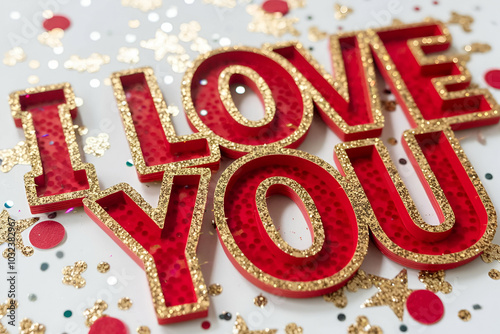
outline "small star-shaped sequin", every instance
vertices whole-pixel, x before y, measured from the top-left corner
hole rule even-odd
[[[277,333],[277,329],[252,330],[249,330],[247,325],[246,324],[246,323],[240,315],[237,315],[233,331],[233,334],[273,334]]]
[[[0,214],[0,245],[7,242],[10,245],[13,241],[15,248],[21,250],[22,254],[27,257],[32,256],[34,252],[33,247],[24,245],[21,235],[21,231],[22,232],[37,222],[40,219],[37,217],[19,220],[15,220],[10,217],[8,212],[4,209]],[[14,250],[12,247],[8,247],[8,248],[4,250],[3,255],[6,259]]]
[[[380,291],[362,304],[362,307],[382,306],[385,305],[389,306],[401,321],[403,318],[405,304],[407,299],[413,290],[409,289],[407,285],[407,272],[404,268],[394,279],[388,279],[373,275],[370,275],[373,285]]]

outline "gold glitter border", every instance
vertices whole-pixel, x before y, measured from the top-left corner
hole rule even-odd
[[[233,162],[222,174],[216,186],[214,194],[214,216],[219,234],[219,238],[226,252],[238,265],[237,269],[246,271],[253,282],[257,282],[265,286],[271,291],[279,290],[288,292],[288,296],[302,297],[304,292],[309,292],[308,297],[319,296],[336,289],[347,282],[358,270],[367,252],[369,233],[367,222],[375,219],[372,211],[366,209],[369,203],[359,182],[349,182],[335,169],[320,158],[303,151],[278,147],[263,146]],[[278,160],[280,155],[288,155],[308,160],[324,168],[339,184],[347,194],[357,220],[358,232],[358,240],[355,252],[349,264],[332,276],[318,280],[302,282],[283,280],[268,274],[253,264],[243,253],[236,243],[227,224],[224,209],[224,198],[227,186],[233,176],[237,176],[238,170],[241,166],[257,158],[276,154]]]
[[[449,126],[438,122],[431,123],[427,121],[425,128],[421,128],[405,131],[403,137],[406,142],[426,180],[432,188],[435,197],[438,202],[447,199],[441,197],[442,190],[434,176],[422,151],[415,138],[416,135],[442,131],[451,145],[467,174],[484,206],[488,218],[486,230],[482,237],[472,246],[460,252],[438,255],[420,254],[402,248],[391,240],[382,229],[377,219],[369,220],[368,223],[371,231],[381,246],[385,248],[384,252],[390,252],[408,261],[405,265],[415,269],[430,270],[438,270],[443,269],[443,265],[453,265],[447,269],[458,266],[475,258],[491,245],[497,226],[495,209],[475,170],[462,149],[458,140]],[[343,171],[350,182],[360,183],[345,150],[367,146],[375,146],[389,173],[410,215],[415,220],[418,212],[414,210],[413,202],[403,184],[383,142],[379,138],[374,138],[338,144],[335,148],[335,153]],[[437,232],[446,233],[446,228],[434,227],[429,227],[428,231],[438,230]],[[443,209],[445,217],[449,213],[445,206]],[[370,204],[366,209],[374,214]]]
[[[167,105],[155,78],[154,71],[151,67],[142,67],[144,68],[131,69],[112,73],[111,80],[114,94],[121,117],[132,157],[133,162],[142,182],[157,179],[161,179],[161,175],[166,171],[171,171],[178,168],[195,167],[201,167],[213,164],[218,165],[213,169],[218,169],[219,162],[221,157],[218,145],[206,131],[202,131],[187,135],[178,136],[175,131]],[[124,76],[133,75],[143,73],[151,94],[167,140],[171,144],[201,139],[206,139],[210,155],[205,157],[197,158],[151,166],[146,165],[138,137],[120,78]]]
[[[73,200],[83,199],[84,197],[93,192],[99,191],[99,184],[95,168],[92,163],[83,163],[81,157],[73,125],[73,121],[71,115],[71,111],[76,109],[75,96],[70,83],[61,83],[52,85],[29,88],[11,93],[9,97],[9,103],[14,120],[21,119],[23,129],[28,147],[29,157],[32,168],[32,170],[24,175],[24,180],[27,199],[32,213],[39,213],[55,211],[81,205],[81,203],[75,204]],[[62,89],[67,103],[58,105],[58,111],[73,171],[85,170],[89,189],[55,195],[39,197],[36,190],[37,186],[35,180],[38,177],[43,176],[43,169],[35,130],[31,113],[22,109],[20,102],[20,96],[24,95],[40,93]]]
[[[196,249],[201,231],[202,222],[208,194],[208,188],[212,172],[207,168],[187,168],[164,172],[157,208],[153,208],[133,187],[126,183],[121,183],[99,192],[91,194],[83,201],[87,214],[108,233],[121,241],[120,246],[135,254],[145,270],[150,289],[154,307],[159,323],[172,323],[187,320],[196,317],[193,313],[207,312],[209,304],[208,289],[202,274],[196,253]],[[197,302],[167,307],[157,271],[153,257],[115,220],[99,205],[97,201],[116,192],[123,192],[129,196],[149,217],[155,221],[159,228],[163,228],[164,222],[168,207],[174,176],[200,175],[200,179],[188,240],[186,246],[185,255],[195,291]]]

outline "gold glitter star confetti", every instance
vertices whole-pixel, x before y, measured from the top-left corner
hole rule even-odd
[[[419,271],[419,280],[426,285],[426,289],[436,293],[439,292],[444,292],[442,293],[447,294],[452,291],[452,287],[450,283],[445,280],[446,273],[445,275],[444,269],[439,271]]]
[[[17,301],[13,299],[7,299],[6,303],[0,304],[0,334],[8,333],[7,329],[3,325],[1,322],[2,318],[6,316],[10,309],[17,309],[18,305]]]
[[[288,334],[303,334],[303,328],[299,326],[295,323],[289,323],[285,328],[285,333]]]
[[[39,217],[35,217],[26,219],[19,220],[15,220],[11,218],[7,210],[4,209],[0,214],[0,246],[4,243],[10,244],[14,241],[15,249],[17,250],[21,250],[21,252],[24,256],[28,257],[33,255],[34,251],[33,247],[24,245],[21,235],[22,232],[36,223],[39,219]],[[9,257],[14,250],[10,247],[4,250],[3,255],[5,258]],[[12,232],[12,227],[14,230],[14,240],[11,240]]]
[[[374,326],[370,325],[368,318],[365,316],[358,316],[356,319],[356,323],[349,326],[348,330],[348,334],[383,334],[383,332],[381,328],[377,326]]]
[[[341,5],[337,3],[335,3],[334,6],[334,15],[335,19],[340,20],[344,20],[349,14],[353,12],[352,8],[350,8],[344,5]]]
[[[300,20],[295,17],[284,17],[280,12],[272,13],[265,12],[259,5],[251,4],[246,7],[246,12],[252,16],[252,20],[248,26],[248,30],[252,32],[260,32],[278,37],[288,33],[292,34],[294,36],[299,36],[300,32],[293,26]]]
[[[62,41],[61,40],[64,36],[64,30],[63,30],[59,28],[56,28],[42,33],[38,36],[38,40],[42,45],[46,45],[54,49],[55,48],[59,48],[63,47]]]
[[[344,308],[347,304],[348,303],[347,298],[344,293],[345,286],[339,289],[339,290],[323,295],[323,297],[326,302],[330,302],[334,304],[336,307],[340,308]]]
[[[220,295],[222,293],[223,289],[221,285],[219,284],[212,284],[208,287],[208,291],[209,295],[214,296]]]
[[[360,289],[367,289],[372,288],[373,284],[369,276],[366,272],[361,269],[359,269],[352,279],[347,282],[346,287],[347,291],[352,292],[356,292]]]
[[[24,51],[21,47],[15,47],[5,53],[4,56],[3,63],[8,66],[13,66],[17,64],[18,62],[22,62],[26,60],[26,55]]]
[[[495,244],[491,244],[490,247],[485,250],[481,255],[482,260],[486,263],[491,263],[496,260],[500,262],[500,245]]]
[[[462,321],[466,322],[470,320],[471,319],[471,315],[470,311],[463,309],[458,312],[458,316]]]
[[[320,29],[316,26],[311,26],[308,31],[308,38],[310,41],[315,42],[322,40],[328,37],[328,33],[324,31],[318,30]]]
[[[108,306],[106,302],[102,300],[97,300],[92,308],[88,309],[86,309],[83,313],[83,314],[85,318],[85,324],[88,328],[89,327],[98,319],[104,316],[106,316],[102,313],[108,308]]]
[[[388,279],[373,275],[370,275],[373,285],[379,290],[379,292],[366,301],[361,307],[388,306],[392,309],[396,316],[401,320],[403,319],[404,309],[406,301],[412,291],[407,285],[407,272],[404,268],[394,279]]]
[[[470,26],[474,21],[473,17],[469,15],[463,15],[459,14],[456,12],[452,11],[451,13],[451,17],[448,22],[450,24],[459,24],[465,32],[471,32],[472,30]]]
[[[121,47],[118,51],[117,60],[121,62],[129,64],[133,64],[138,63],[140,59],[139,54],[139,50],[136,48]]]
[[[496,269],[491,269],[488,274],[491,279],[496,280],[500,280],[500,271]]]
[[[491,51],[491,47],[489,44],[485,43],[476,43],[478,42],[474,43],[464,46],[464,50],[469,53],[485,53]]]
[[[25,318],[19,322],[19,330],[20,330],[19,334],[44,334],[46,329],[44,325],[38,323],[34,323],[31,319]]]
[[[254,298],[254,305],[255,305],[262,308],[266,306],[268,302],[267,298],[261,294],[260,295]]]
[[[167,62],[172,66],[172,70],[177,73],[185,73],[188,68],[192,67],[192,62],[190,59],[189,55],[184,53],[184,54],[175,55],[171,55],[167,57]]]
[[[249,330],[247,325],[243,318],[239,315],[237,315],[236,318],[235,324],[233,330],[233,334],[273,334],[277,333],[277,329],[267,329],[269,328],[262,330]]]
[[[201,28],[200,24],[196,21],[192,21],[190,22],[181,24],[179,28],[180,30],[180,34],[179,32],[178,37],[181,41],[185,42],[188,42],[193,41],[197,36],[198,38],[198,33],[201,29]]]
[[[137,328],[136,331],[139,334],[150,334],[151,332],[149,328],[150,327],[145,326],[141,326]]]
[[[203,3],[208,4],[209,4],[220,7],[229,8],[234,8],[236,5],[236,0],[203,0]]]
[[[0,150],[0,155],[1,165],[0,170],[5,173],[10,171],[14,166],[19,164],[30,165],[30,160],[28,152],[28,145],[24,141],[20,141],[14,148],[10,149],[6,149]]]
[[[86,284],[86,280],[80,275],[87,270],[87,266],[86,262],[82,261],[78,261],[72,266],[67,266],[63,268],[62,273],[63,275],[62,282],[67,285],[73,285],[76,289],[83,288]]]
[[[178,37],[174,35],[169,35],[162,31],[163,30],[158,29],[155,34],[155,38],[146,41],[144,40],[140,42],[140,46],[147,49],[153,50],[155,55],[155,60],[159,61],[163,59],[168,53],[175,54],[185,54],[185,49],[179,43]]]
[[[130,298],[126,297],[122,298],[118,301],[118,308],[121,310],[127,310],[131,308],[133,303],[132,302]]]
[[[105,273],[109,271],[110,267],[109,263],[105,262],[100,262],[97,267],[97,270],[101,273]]]
[[[145,12],[153,10],[162,6],[162,0],[122,0],[121,2],[122,6],[135,8]]]
[[[110,57],[107,55],[97,53],[93,53],[87,58],[81,58],[77,55],[72,55],[64,64],[65,69],[71,69],[75,70],[79,72],[83,72],[85,71],[89,73],[94,73],[99,71],[102,65],[108,64],[110,61]]]
[[[100,157],[104,155],[105,151],[107,151],[110,147],[109,139],[109,135],[105,133],[101,133],[96,137],[90,137],[86,138],[84,149],[84,153],[91,154],[97,157]]]

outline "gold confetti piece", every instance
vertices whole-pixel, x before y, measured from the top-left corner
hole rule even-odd
[[[180,29],[180,33],[178,35],[179,40],[186,42],[188,42],[193,41],[197,36],[198,38],[198,33],[201,29],[201,28],[200,24],[196,21],[192,21],[190,22],[181,24],[179,28]]]
[[[294,36],[299,36],[300,32],[293,26],[300,20],[295,17],[285,17],[280,13],[268,13],[261,8],[261,6],[255,4],[251,4],[246,7],[246,12],[252,16],[252,20],[248,26],[248,30],[252,32],[260,32],[278,37],[288,33],[292,34]]]
[[[345,308],[348,302],[346,297],[344,293],[344,287],[343,287],[338,290],[324,295],[323,296],[323,297],[325,301],[333,303],[336,307],[341,308]]]
[[[492,278],[494,280],[500,280],[500,271],[499,271],[496,269],[491,269],[488,274],[490,278]]]
[[[46,329],[44,325],[37,323],[33,323],[33,321],[27,318],[25,318],[19,322],[19,330],[20,330],[19,334],[44,334]],[[0,333],[2,333],[1,330],[0,328]]]
[[[462,321],[466,322],[470,320],[471,318],[471,313],[467,310],[463,309],[458,312],[458,316]]]
[[[108,307],[107,303],[102,300],[97,300],[92,308],[88,309],[86,309],[83,313],[83,314],[85,318],[85,324],[88,328],[89,327],[98,319],[106,315],[102,314]]]
[[[268,302],[267,298],[261,294],[260,295],[254,298],[254,305],[255,305],[262,308],[266,306]]]
[[[463,15],[459,14],[456,12],[452,11],[451,13],[451,17],[448,22],[450,24],[459,24],[465,32],[471,32],[472,30],[470,26],[474,21],[473,17],[469,15]]]
[[[335,3],[334,6],[334,15],[335,19],[340,20],[342,20],[346,18],[349,14],[353,12],[352,8],[350,8],[344,5],[341,5],[337,3]]]
[[[286,0],[290,9],[301,8],[305,7],[307,2],[306,0]]]
[[[103,80],[104,85],[109,86],[111,86],[111,79],[108,77]]]
[[[351,280],[350,279],[346,285],[346,287],[347,291],[352,292],[356,292],[360,289],[367,289],[372,288],[373,284],[369,276],[361,269],[358,270],[358,271]]]
[[[140,25],[140,21],[137,19],[133,20],[129,20],[128,25],[129,27],[134,29],[139,27]]]
[[[212,50],[212,48],[206,39],[201,37],[197,37],[192,43],[190,46],[191,51],[195,51],[201,54],[204,53],[208,52]]]
[[[97,270],[101,273],[105,273],[109,271],[110,267],[109,263],[105,262],[100,262],[97,267]]]
[[[233,330],[233,334],[273,334],[277,333],[277,329],[271,329],[267,328],[263,330],[249,330],[247,325],[243,318],[239,315],[237,315],[236,318],[235,324]]]
[[[236,5],[236,0],[203,0],[203,3],[208,4],[209,4],[220,7],[230,8],[234,8]]]
[[[212,284],[208,287],[208,291],[209,295],[214,296],[220,295],[222,293],[223,289],[221,285],[219,284]]]
[[[390,137],[389,139],[388,137],[388,142],[389,144],[395,146],[393,145],[397,145],[397,141],[398,143],[397,139],[393,138],[395,137]]]
[[[484,251],[481,255],[482,260],[486,263],[491,263],[496,260],[500,262],[500,245],[495,244],[491,244],[489,248]]]
[[[394,279],[388,279],[373,275],[369,275],[373,284],[379,291],[379,292],[366,301],[361,307],[385,306],[389,306],[401,321],[403,318],[405,304],[407,299],[413,290],[409,289],[407,285],[407,272],[404,268]]]
[[[155,38],[146,41],[144,40],[140,42],[140,46],[147,49],[153,50],[155,54],[155,60],[159,61],[163,59],[168,53],[175,54],[185,54],[185,49],[179,44],[179,40],[177,36],[173,35],[169,35],[162,31],[163,30],[158,29],[155,34]]]
[[[30,165],[30,160],[28,152],[28,145],[24,141],[20,141],[14,148],[10,149],[0,150],[0,155],[1,165],[0,170],[5,173],[10,171],[15,165],[21,164]]]
[[[118,51],[117,60],[121,62],[129,64],[133,64],[138,63],[140,59],[139,56],[139,50],[136,48],[121,47]]]
[[[168,105],[166,112],[171,115],[175,117],[176,116],[180,113],[180,111],[178,107],[173,105],[169,106]]]
[[[472,43],[472,44],[464,46],[464,50],[469,53],[483,53],[491,51],[491,47],[489,44],[485,43]]]
[[[162,6],[162,0],[122,0],[121,2],[122,6],[126,7],[130,7],[134,8],[139,9],[144,12],[153,10]]]
[[[149,328],[150,327],[145,326],[142,326],[138,327],[136,331],[137,331],[138,334],[150,334],[151,332]]]
[[[110,62],[110,57],[107,55],[97,53],[93,53],[87,58],[81,58],[77,55],[72,55],[69,60],[65,61],[64,66],[67,69],[71,69],[75,70],[79,72],[83,72],[85,71],[89,73],[94,73],[100,70],[101,66]]]
[[[365,316],[358,316],[356,319],[356,323],[349,326],[348,330],[348,334],[383,334],[383,332],[381,328],[377,326],[374,326],[370,325],[368,318]]]
[[[385,111],[387,111],[391,112],[396,110],[396,105],[397,105],[396,101],[392,100],[390,101],[381,101],[382,106]]]
[[[28,64],[28,66],[32,69],[36,69],[40,67],[40,62],[37,60],[31,60]]]
[[[182,73],[186,72],[187,69],[193,66],[192,62],[188,54],[181,54],[179,55],[171,55],[167,57],[167,62],[172,66],[172,70],[177,73]]]
[[[324,31],[320,31],[318,27],[316,26],[311,26],[308,31],[308,37],[310,41],[314,42],[322,40],[328,37],[328,33]]]
[[[452,291],[452,287],[450,283],[445,280],[446,273],[445,275],[444,269],[439,271],[419,271],[419,280],[426,285],[426,289],[436,293],[439,292],[444,292],[442,293],[447,294]]]
[[[133,303],[132,302],[130,298],[126,297],[122,298],[118,301],[118,308],[121,310],[127,310],[131,308]]]
[[[9,310],[9,306],[12,310],[12,308],[17,309],[18,305],[17,301],[13,299],[7,299],[5,303],[1,304],[0,305],[0,334],[5,334],[9,333],[6,328],[5,328],[1,322],[2,318],[8,314]]]
[[[17,64],[18,62],[22,62],[26,59],[26,55],[24,51],[21,47],[14,47],[14,48],[6,52],[4,55],[3,63],[8,66],[13,66]]]
[[[38,41],[43,45],[46,45],[54,49],[55,48],[59,48],[63,47],[62,41],[61,40],[64,36],[64,30],[63,30],[59,28],[56,28],[49,31],[41,33],[38,37]]]
[[[38,84],[39,82],[39,77],[35,75],[30,75],[28,78],[28,83],[33,84]]]
[[[8,242],[9,236],[9,225],[14,224],[15,234],[20,237],[15,238],[15,250],[21,250],[21,252],[24,256],[28,257],[33,255],[34,251],[33,247],[24,245],[21,233],[28,228],[35,224],[39,219],[39,217],[37,217],[19,220],[15,220],[11,218],[7,210],[4,209],[0,214],[0,245]],[[3,256],[6,258],[14,252],[10,247],[3,251]]]
[[[76,261],[73,266],[67,266],[63,268],[62,272],[63,276],[62,280],[63,284],[71,285],[78,289],[83,288],[86,284],[86,280],[80,275],[87,270],[87,266],[86,262],[82,261]]]
[[[288,334],[303,334],[303,328],[299,326],[295,323],[289,323],[285,328],[285,333]]]
[[[402,25],[405,23],[399,19],[395,18],[392,21],[391,25],[394,26]]]
[[[91,154],[97,157],[100,157],[104,155],[105,151],[107,151],[110,147],[109,139],[109,135],[105,133],[101,133],[96,137],[90,137],[86,138],[84,149],[84,153]]]
[[[51,10],[45,10],[42,12],[42,16],[46,19],[49,19],[53,17],[54,14],[53,13]]]

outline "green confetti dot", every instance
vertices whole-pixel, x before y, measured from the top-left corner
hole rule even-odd
[[[131,161],[133,160],[127,160],[126,163],[127,166],[130,167],[134,166],[133,162]]]
[[[487,180],[491,180],[493,177],[494,176],[490,173],[486,173],[485,176],[485,177]]]
[[[64,317],[68,318],[72,316],[72,311],[70,310],[66,310],[64,313]]]

